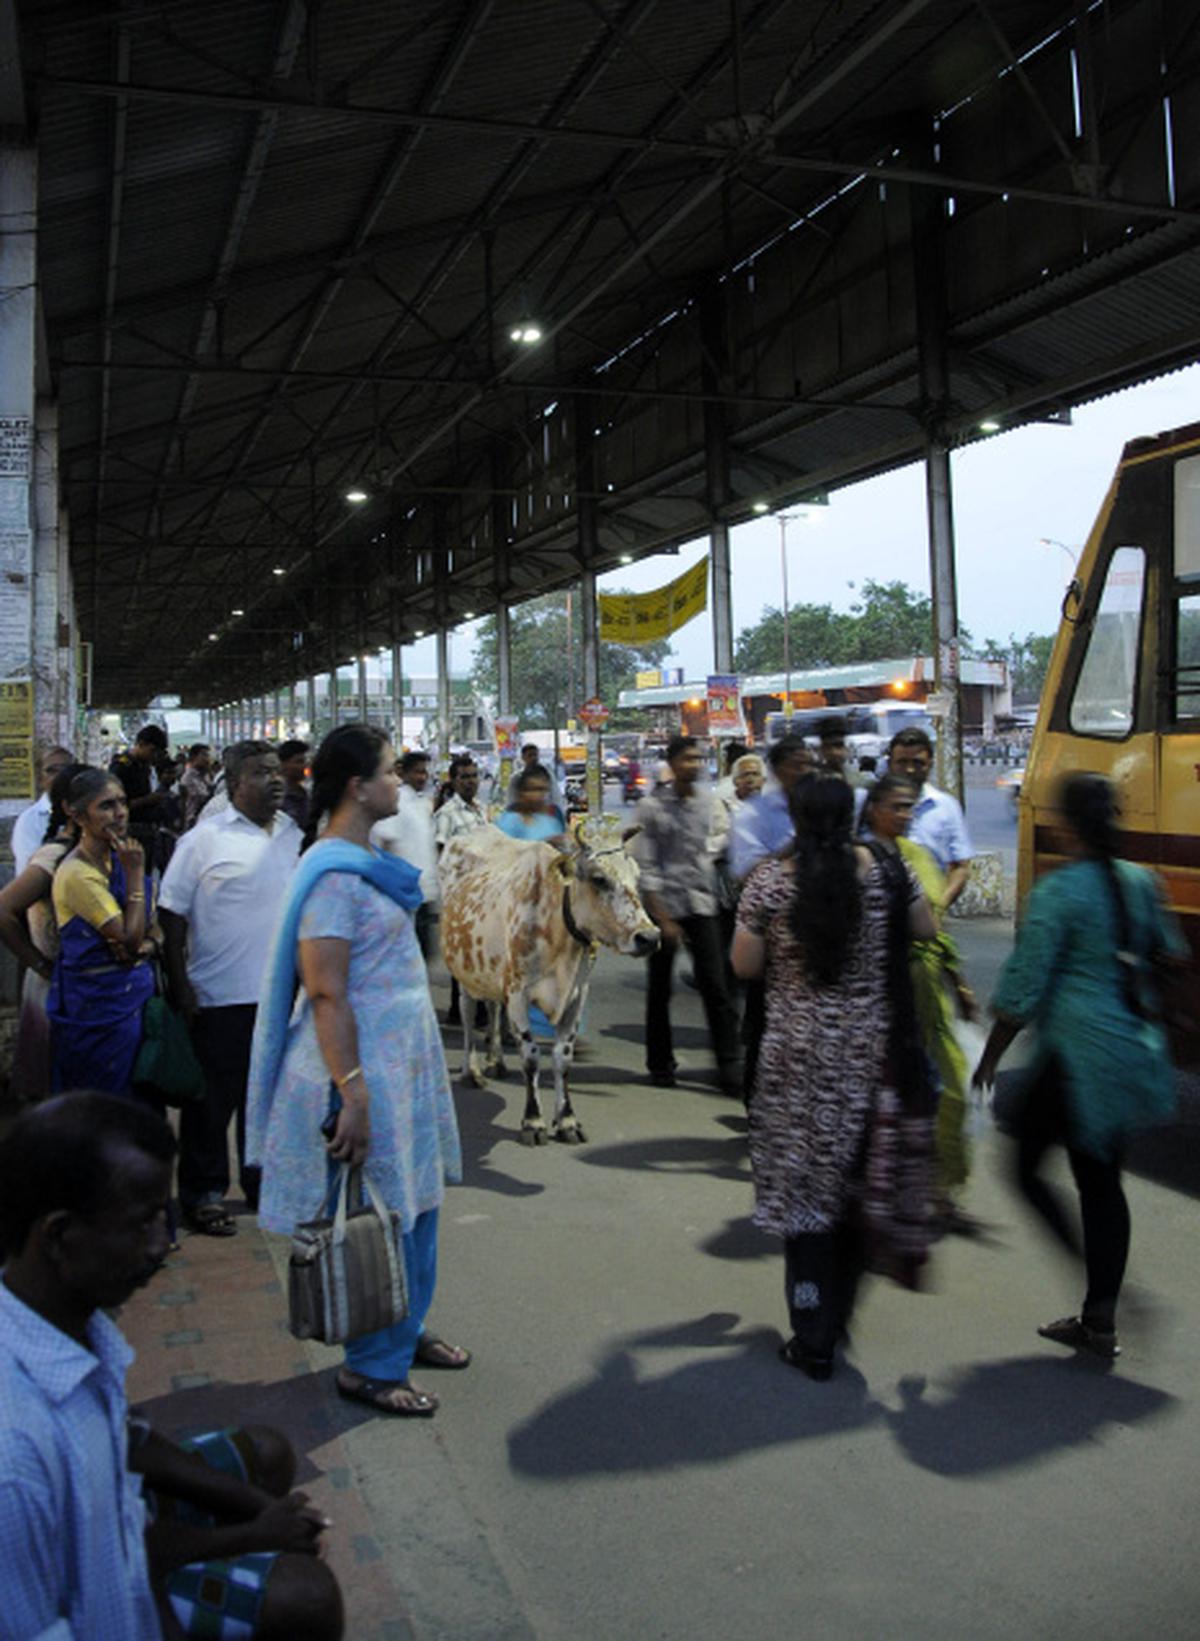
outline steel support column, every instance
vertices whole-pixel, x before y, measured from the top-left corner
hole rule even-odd
[[[316,740],[317,699],[316,694],[316,675],[310,674],[304,679],[307,720],[307,739]]]
[[[367,661],[365,653],[360,652],[357,661],[357,686],[358,716],[361,722],[365,723],[369,722],[369,699],[367,669]]]
[[[576,403],[575,451],[578,560],[580,567],[580,605],[582,636],[582,699],[585,704],[600,695],[600,662],[598,610],[595,563],[598,555],[598,504],[596,499],[596,470],[593,404],[582,396]],[[602,746],[599,729],[587,723],[586,804],[590,815],[599,816],[603,809]]]
[[[715,399],[705,399],[704,410],[707,503],[710,516],[709,530],[714,672],[733,673],[732,601],[729,526],[720,513],[730,499],[729,463],[725,405]],[[705,394],[723,394],[729,391],[729,363],[723,287],[711,283],[702,294],[700,309],[702,381]]]
[[[392,734],[395,747],[399,751],[403,744],[403,646],[398,642],[394,642],[391,647],[391,665],[390,694],[393,729]]]
[[[946,429],[950,408],[950,383],[946,336],[945,199],[933,188],[912,187],[909,191],[922,417],[926,438],[925,471],[929,543],[935,685],[933,705],[937,725],[936,784],[963,802],[960,663],[950,452]]]
[[[502,491],[504,476],[501,452],[494,444],[490,455],[493,490],[490,511],[494,584],[496,595],[497,683],[497,718],[506,718],[512,715],[512,687],[509,594],[509,560],[510,500]],[[497,790],[506,793],[513,767],[512,746],[498,761]]]

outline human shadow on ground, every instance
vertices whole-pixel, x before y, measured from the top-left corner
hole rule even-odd
[[[463,1162],[462,1185],[513,1197],[528,1197],[545,1191],[544,1183],[519,1180],[496,1167],[491,1159],[496,1147],[505,1143],[519,1144],[519,1129],[524,1100],[523,1084],[517,1086],[511,1099],[489,1088],[479,1089],[459,1085],[454,1088]]]
[[[1029,1464],[1089,1440],[1107,1424],[1126,1425],[1168,1411],[1176,1401],[1167,1392],[1124,1378],[1091,1358],[1032,1356],[972,1365],[949,1384],[947,1394],[928,1397],[926,1379],[908,1376],[897,1385],[902,1409],[886,1413],[887,1424],[908,1457],[921,1468],[948,1477],[976,1475]]]
[[[722,1229],[703,1239],[698,1245],[701,1251],[715,1258],[746,1261],[770,1257],[779,1259],[781,1245],[780,1240],[757,1228],[749,1217],[740,1217],[727,1221]]]
[[[708,1138],[690,1135],[682,1135],[592,1147],[580,1154],[582,1161],[593,1166],[643,1172],[702,1174],[721,1179],[748,1181],[751,1175],[744,1141],[738,1136],[727,1138]]]
[[[310,1453],[367,1421],[378,1421],[379,1415],[365,1406],[336,1398],[331,1372],[308,1370],[276,1380],[239,1383],[221,1381],[175,1390],[136,1405],[153,1427],[176,1440],[206,1432],[248,1425],[268,1425],[284,1433],[295,1450],[297,1460],[296,1485],[301,1485],[324,1473],[324,1468],[313,1463]]]
[[[606,1355],[595,1378],[549,1403],[508,1435],[510,1464],[518,1473],[550,1481],[590,1474],[658,1471],[696,1463],[708,1464],[778,1444],[846,1432],[877,1420],[883,1411],[868,1398],[865,1380],[854,1368],[845,1369],[832,1383],[817,1386],[777,1361],[778,1333],[765,1327],[736,1331],[735,1316],[717,1313],[681,1328],[657,1330],[631,1337]],[[658,1377],[643,1375],[632,1353],[635,1349],[714,1346],[714,1354]]]
[[[710,1049],[710,1039],[707,1029],[701,1026],[672,1025],[672,1045],[675,1051],[708,1053]],[[618,1022],[603,1027],[599,1035],[644,1047],[646,1035],[644,1023]]]

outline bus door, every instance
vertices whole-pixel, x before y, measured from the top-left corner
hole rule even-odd
[[[1030,761],[1022,819],[1022,857],[1035,875],[1060,862],[1053,805],[1062,778],[1083,769],[1108,776],[1119,789],[1128,857],[1156,864],[1158,857],[1157,669],[1155,660],[1159,567],[1168,524],[1155,502],[1161,474],[1135,467],[1123,469],[1105,504],[1079,566],[1079,597],[1065,601],[1063,626],[1047,682],[1047,701]],[[1022,892],[1031,885],[1023,873]]]

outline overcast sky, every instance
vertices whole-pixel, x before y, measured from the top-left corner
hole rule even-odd
[[[1049,537],[1077,550],[1085,541],[1126,440],[1200,421],[1200,365],[1076,410],[1072,427],[1042,424],[996,435],[953,455],[960,620],[976,640],[1055,631],[1071,560],[1061,548],[1039,543]],[[920,464],[832,493],[829,505],[788,526],[790,600],[849,608],[861,580],[899,580],[928,593],[929,579],[923,472]],[[734,632],[755,624],[766,605],[780,606],[780,530],[778,520],[768,517],[737,528],[732,537]],[[647,590],[673,578],[708,551],[702,539],[675,554],[650,558],[602,577],[600,586]],[[675,636],[672,664],[683,664],[686,677],[703,677],[713,668],[711,626],[707,612]],[[473,628],[462,627],[452,638],[452,670],[466,671],[474,648]],[[406,652],[406,666],[417,675],[434,670],[433,644],[428,640]]]

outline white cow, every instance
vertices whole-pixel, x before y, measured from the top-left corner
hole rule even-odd
[[[528,1020],[530,1004],[536,1004],[554,1026],[555,1108],[549,1135],[571,1144],[586,1138],[571,1105],[567,1078],[596,950],[600,943],[628,955],[646,956],[658,946],[659,933],[648,917],[637,892],[638,867],[626,848],[617,822],[592,822],[583,841],[565,848],[513,839],[492,826],[464,833],[447,844],[440,861],[442,950],[446,965],[461,987],[464,1042],[463,1079],[482,1082],[473,1043],[474,998],[492,1003],[490,1064],[503,1075],[499,1004],[503,1004],[520,1047],[527,1094],[520,1138],[527,1144],[543,1144],[549,1138],[538,1099],[539,1050]]]

